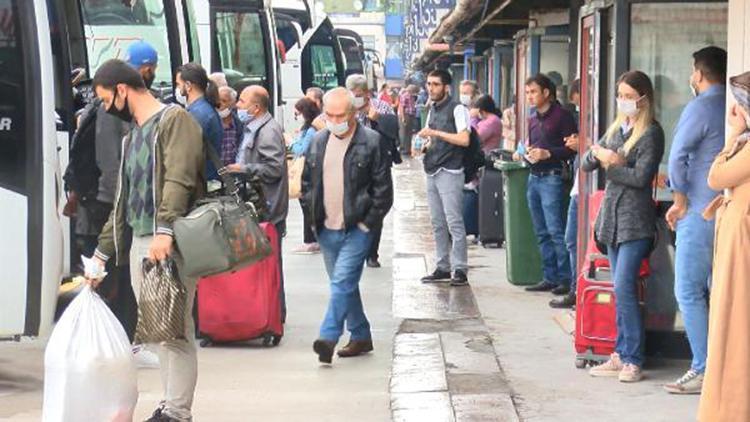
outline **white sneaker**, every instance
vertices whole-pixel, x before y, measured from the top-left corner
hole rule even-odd
[[[625,383],[632,383],[642,381],[643,377],[642,369],[638,366],[634,364],[626,363],[623,368],[618,375],[619,381]]]
[[[674,382],[664,385],[664,389],[671,394],[699,394],[701,393],[704,374],[696,372],[692,369],[690,369],[680,378]]]
[[[142,369],[158,369],[160,366],[159,359],[157,354],[149,350],[143,345],[134,346],[132,350],[133,352],[137,368]]]
[[[618,376],[625,366],[619,357],[618,353],[612,353],[609,360],[599,365],[594,367],[589,370],[589,374],[594,377],[614,377]]]

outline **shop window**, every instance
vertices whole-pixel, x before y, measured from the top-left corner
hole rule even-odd
[[[24,63],[22,52],[24,51],[19,34],[20,26],[17,13],[17,0],[0,0],[0,15],[3,23],[0,27],[0,186],[20,192],[25,192],[26,160],[26,112]]]
[[[640,70],[650,76],[655,87],[656,118],[662,124],[666,136],[667,146],[663,161],[662,172],[665,172],[674,129],[684,107],[692,97],[689,87],[689,78],[692,71],[692,53],[704,47],[713,45],[726,49],[727,43],[727,3],[702,2],[698,3],[681,2],[677,3],[649,4],[633,4],[631,11],[630,68]]]

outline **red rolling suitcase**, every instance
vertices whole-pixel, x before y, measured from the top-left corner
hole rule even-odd
[[[576,322],[575,331],[576,367],[580,368],[606,361],[614,351],[617,336],[616,317],[616,303],[614,291],[614,284],[610,273],[609,262],[604,252],[600,251],[594,238],[595,222],[604,195],[604,191],[599,191],[590,196],[589,203],[590,232],[586,244],[585,259],[578,277],[576,292]],[[641,268],[639,280],[639,297],[642,305],[645,297],[645,286],[643,282],[649,272],[648,259],[645,259]]]
[[[279,238],[274,225],[269,223],[261,223],[261,227],[271,242],[274,254],[252,265],[230,273],[223,273],[199,279],[197,291],[198,301],[198,326],[203,338],[201,342],[202,347],[215,343],[236,342],[262,338],[264,346],[278,345],[283,335],[283,325],[281,320],[280,285],[280,271],[278,258]]]

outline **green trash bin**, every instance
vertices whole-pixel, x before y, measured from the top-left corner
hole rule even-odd
[[[526,197],[528,179],[530,170],[526,164],[522,162],[503,161],[495,164],[503,173],[504,211],[504,224],[506,243],[506,269],[508,281],[515,285],[532,285],[542,281],[543,275],[541,257]]]

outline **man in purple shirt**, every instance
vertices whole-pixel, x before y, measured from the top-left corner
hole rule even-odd
[[[527,146],[521,146],[519,155],[530,164],[531,170],[528,182],[527,199],[542,258],[544,279],[538,284],[527,288],[526,291],[551,291],[557,295],[566,295],[570,289],[571,275],[570,264],[565,242],[565,219],[563,214],[564,198],[566,187],[562,177],[563,162],[569,160],[575,153],[566,147],[564,139],[577,131],[573,116],[560,105],[556,98],[556,86],[546,75],[539,74],[526,80],[525,89],[527,103],[535,107],[535,112],[529,117],[529,141]]]

